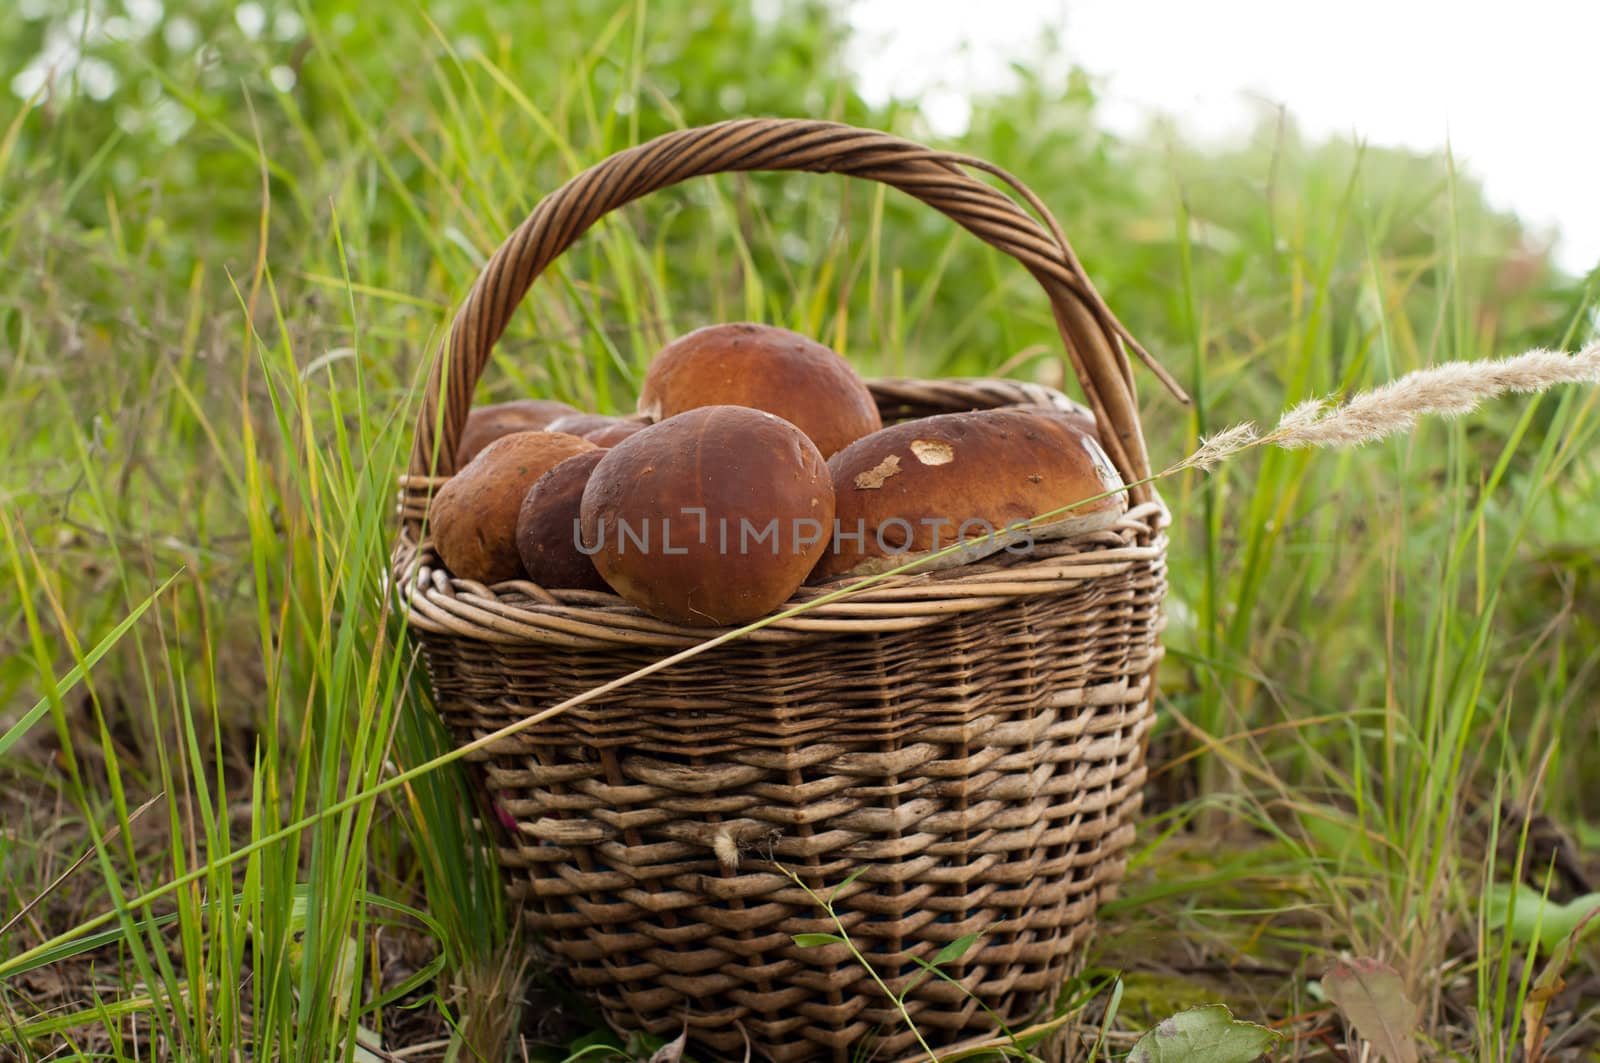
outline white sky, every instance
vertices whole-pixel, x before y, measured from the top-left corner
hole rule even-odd
[[[846,0],[845,11],[857,34],[852,61],[869,99],[920,97],[937,131],[958,133],[966,124],[965,92],[1006,86],[1009,62],[1037,57],[1046,27],[1055,26],[1069,59],[1095,75],[1103,91],[1103,120],[1116,131],[1136,132],[1153,113],[1169,112],[1195,137],[1222,137],[1246,130],[1263,101],[1285,104],[1309,137],[1349,133],[1376,145],[1439,149],[1449,142],[1460,166],[1481,178],[1492,204],[1515,211],[1537,229],[1551,233],[1559,263],[1580,274],[1600,263],[1600,0],[1121,0]]]

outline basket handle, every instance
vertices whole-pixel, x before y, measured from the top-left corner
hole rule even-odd
[[[1046,291],[1072,367],[1101,426],[1105,450],[1128,482],[1150,475],[1127,350],[1135,351],[1182,401],[1183,391],[1138,345],[1101,300],[1056,222],[1038,198],[1014,178],[982,160],[928,148],[894,136],[831,122],[796,119],[741,119],[670,133],[616,154],[572,178],[542,201],[490,258],[456,316],[434,362],[417,420],[410,467],[413,477],[445,476],[455,472],[455,451],[476,384],[509,320],[533,280],[603,215],[649,193],[699,175],[754,170],[832,172],[889,184],[940,210],[975,235],[1021,262]],[[1002,179],[1041,216],[1048,230],[1005,193],[964,171],[982,170]],[[1136,502],[1152,497],[1147,486],[1133,489]]]

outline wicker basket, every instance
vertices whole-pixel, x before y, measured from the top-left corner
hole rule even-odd
[[[836,929],[790,874],[823,896],[848,879],[834,901],[851,940],[895,993],[917,980],[904,1006],[929,1043],[949,1046],[994,1032],[990,1010],[1013,1025],[1047,1012],[1092,927],[1097,906],[1119,883],[1140,797],[1163,593],[1167,513],[1149,488],[1137,488],[1120,524],[1079,540],[934,574],[902,575],[776,623],[493,742],[474,754],[475,771],[511,830],[500,855],[527,921],[617,1026],[674,1037],[687,1022],[697,1054],[847,1060],[872,1040],[880,1060],[916,1050],[915,1034],[844,945],[797,947],[793,935]],[[966,171],[993,167],[878,133],[816,121],[744,120],[671,134],[603,161],[544,199],[490,260],[455,320],[419,416],[394,566],[443,716],[465,744],[707,638],[708,632],[658,622],[610,594],[458,580],[443,570],[423,531],[429,493],[445,478],[475,385],[522,294],[549,263],[610,209],[695,175],[748,170],[830,171],[888,183],[926,202],[1023,263],[1044,288],[1111,457],[1128,480],[1148,474],[1126,350],[1138,348],[1105,309],[1048,212],[1012,181],[1043,225],[1008,195]],[[1017,382],[879,380],[870,383],[886,421],[995,406],[1065,402],[1052,390]],[[979,937],[941,981],[914,964],[968,933]]]

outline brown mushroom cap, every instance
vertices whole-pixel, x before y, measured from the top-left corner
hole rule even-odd
[[[463,468],[492,441],[514,432],[543,430],[557,418],[578,412],[571,405],[553,400],[525,399],[477,407],[470,410],[457,445],[456,468]]]
[[[441,487],[432,501],[429,517],[432,538],[440,558],[452,575],[488,584],[521,577],[523,570],[516,543],[516,524],[521,505],[531,486],[546,472],[572,455],[596,448],[594,444],[574,436],[543,431],[513,432],[491,443]]]
[[[631,421],[618,419],[615,423],[583,433],[582,437],[603,448],[609,448],[648,426],[648,422],[640,420]]]
[[[640,395],[638,411],[654,419],[668,418],[689,409],[713,405],[738,405],[764,410],[788,420],[805,432],[826,458],[882,426],[878,408],[861,377],[841,355],[807,337],[785,329],[753,323],[711,325],[694,331],[666,345],[651,362]]]
[[[1058,407],[1028,406],[1013,407],[1018,411],[1061,419],[1075,428],[1099,442],[1098,424],[1094,414],[1089,408],[1065,398],[1058,397],[1058,401],[1064,404]]]
[[[1122,480],[1094,437],[1075,427],[1069,414],[1009,408],[932,416],[891,426],[848,447],[828,462],[836,495],[836,536],[812,577],[817,580],[879,573],[963,540],[971,546],[927,563],[924,569],[946,568],[978,559],[1016,542],[1065,538],[1110,526],[1127,508],[1126,495],[1120,492],[1032,524],[1032,517],[1122,486]]]
[[[827,466],[815,445],[798,428],[772,414],[739,406],[711,406],[691,410],[645,428],[605,452],[590,478],[580,507],[583,542],[600,574],[617,593],[656,617],[690,626],[734,625],[766,615],[793,595],[826,547],[833,517],[833,492]]]
[[[582,437],[591,432],[617,424],[622,420],[613,416],[587,412],[574,412],[558,417],[545,426],[545,431],[560,432]]]
[[[558,418],[546,427],[547,431],[567,433],[585,438],[599,446],[607,448],[646,426],[649,422],[639,415],[621,417],[588,413],[576,413]]]
[[[547,588],[610,590],[589,557],[578,548],[578,524],[583,491],[594,469],[605,455],[605,450],[596,447],[563,460],[539,478],[527,492],[520,507],[516,528],[516,545],[524,569],[530,579]]]

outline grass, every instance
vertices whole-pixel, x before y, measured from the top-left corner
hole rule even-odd
[[[723,114],[722,87],[742,87],[741,111],[820,114],[917,133],[915,108],[868,109],[830,64],[837,28],[817,9],[763,23],[732,2],[696,19],[643,3],[601,13],[505,10],[401,18],[380,43],[341,3],[302,12],[297,33],[252,37],[203,3],[186,14],[218,41],[209,65],[174,53],[167,34],[95,45],[150,114],[171,103],[193,124],[172,144],[82,93],[0,115],[0,414],[0,915],[0,940],[0,1057],[379,1059],[410,1046],[433,1058],[497,1058],[506,1046],[555,1059],[600,1051],[592,1015],[553,988],[517,939],[464,780],[452,765],[422,771],[450,748],[381,587],[420,370],[478,266],[545,188],[644,135]],[[1593,937],[1563,964],[1568,990],[1530,1012],[1548,959],[1506,906],[1518,881],[1561,903],[1587,891],[1555,859],[1567,843],[1592,891],[1600,810],[1591,780],[1600,646],[1600,394],[1571,388],[1353,453],[1262,452],[1164,485],[1173,513],[1172,596],[1149,808],[1131,874],[1089,957],[1084,1026],[1116,1058],[1142,1028],[1186,1005],[1217,1000],[1291,1035],[1283,1059],[1333,1053],[1345,1032],[1320,995],[1320,975],[1343,954],[1387,961],[1421,1006],[1428,1055],[1511,1060],[1540,1021],[1572,1059],[1600,1044]],[[1554,275],[1448,160],[1301,140],[1281,122],[1236,151],[1195,155],[1171,130],[1120,143],[1097,130],[1090,86],[1035,77],[979,106],[962,148],[1020,173],[1058,212],[1108,299],[1196,398],[1181,410],[1141,379],[1155,460],[1187,454],[1202,433],[1440,361],[1587,342],[1596,333],[1595,284]],[[1048,310],[1022,271],[903,197],[832,177],[751,175],[676,188],[606,219],[536,286],[486,376],[485,398],[541,393],[602,409],[625,409],[650,352],[672,335],[709,320],[749,317],[787,324],[838,344],[868,373],[1059,377]],[[292,90],[271,87],[276,67],[296,72]]]

